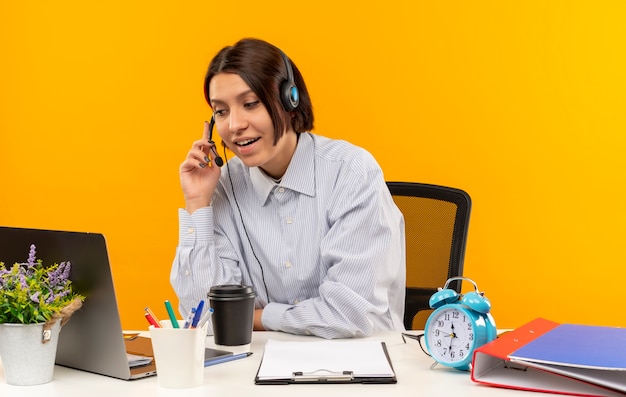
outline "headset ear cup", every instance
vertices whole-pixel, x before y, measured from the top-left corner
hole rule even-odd
[[[281,101],[283,106],[286,111],[292,111],[296,109],[299,104],[299,93],[297,88],[291,81],[287,80],[288,81],[283,82],[281,86]]]
[[[281,55],[284,63],[287,74],[287,79],[281,84],[280,89],[280,99],[282,103],[284,109],[289,112],[294,110],[298,107],[299,103],[299,93],[298,89],[295,84],[294,77],[293,69],[291,63],[286,55],[283,51],[279,49]]]

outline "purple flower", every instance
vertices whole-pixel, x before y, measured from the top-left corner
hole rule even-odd
[[[62,275],[61,273],[61,277],[64,279],[62,280],[68,280],[69,278],[70,273],[71,269],[71,262],[69,261],[65,262],[62,262],[60,266],[64,268]]]
[[[59,301],[70,293],[71,292],[67,290],[68,289],[59,291],[56,295],[53,291],[50,292],[50,296],[46,299],[46,304],[50,304],[56,301]]]
[[[36,302],[34,303],[39,303],[39,296],[41,293],[42,292],[38,291],[36,292],[30,296],[31,301]]]
[[[74,294],[69,277],[71,266],[70,261],[52,265],[44,268],[42,260],[36,258],[36,246],[32,243],[27,261],[23,263],[15,263],[7,269],[4,262],[0,262],[0,306],[0,323],[33,323],[48,319],[74,299],[84,300],[83,296]]]
[[[19,278],[20,284],[22,289],[27,290],[28,290],[28,286],[26,278],[24,274],[19,274]]]
[[[33,244],[31,244],[30,248],[29,257],[27,261],[29,267],[33,267],[35,265],[36,259],[36,246]]]
[[[65,286],[66,281],[68,280],[71,267],[70,261],[66,262],[61,262],[61,264],[53,270],[48,272],[48,281],[51,288],[53,288],[59,285]]]

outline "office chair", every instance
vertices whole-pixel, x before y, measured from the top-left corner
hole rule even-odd
[[[428,316],[432,311],[429,306],[429,300],[432,294],[436,292],[438,287],[442,287],[450,277],[462,276],[465,250],[471,207],[471,198],[467,193],[459,189],[429,184],[402,182],[386,182],[396,204],[404,215],[406,240],[406,290],[404,324],[406,329],[423,329]],[[453,281],[448,287],[461,293],[461,281]]]

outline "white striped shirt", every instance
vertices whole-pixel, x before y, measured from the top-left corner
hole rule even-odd
[[[309,133],[301,133],[291,162],[280,183],[276,184],[259,169],[246,167],[236,156],[224,168],[210,207],[201,208],[190,215],[183,209],[179,209],[179,244],[169,279],[180,301],[180,312],[184,317],[201,299],[205,299],[211,285],[238,284],[252,285],[257,293],[255,307],[263,309],[262,322],[266,329],[298,334],[311,334],[326,338],[341,338],[370,335],[376,331],[403,330],[403,320],[405,288],[405,245],[403,216],[395,205],[386,185],[381,168],[368,152],[345,141],[330,139]]]

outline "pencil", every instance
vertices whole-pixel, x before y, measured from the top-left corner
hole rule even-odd
[[[145,307],[145,311],[156,323],[155,327],[161,328],[161,324],[159,320],[149,307]]]

